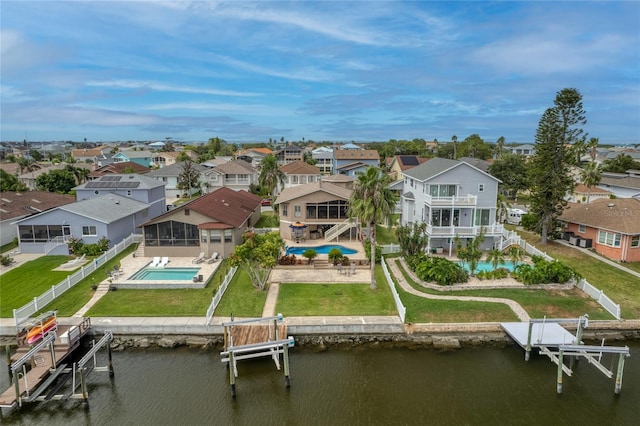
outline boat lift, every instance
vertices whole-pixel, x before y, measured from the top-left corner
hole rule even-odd
[[[280,354],[283,354],[283,362],[286,388],[290,387],[289,366],[289,358],[288,349],[294,346],[294,337],[281,338],[281,334],[286,334],[286,326],[283,322],[283,316],[279,313],[277,316],[251,319],[237,320],[223,323],[224,329],[224,351],[220,353],[222,357],[221,362],[228,364],[232,397],[236,397],[236,378],[238,377],[237,362],[239,360],[268,356],[272,358],[278,370],[280,370]],[[245,329],[245,333],[234,333],[234,329]]]
[[[617,371],[614,391],[617,395],[621,392],[624,366],[624,358],[630,356],[629,346],[620,347],[604,346],[604,338],[601,346],[594,346],[584,345],[582,341],[583,330],[588,327],[588,316],[586,314],[576,319],[530,319],[528,323],[523,322],[517,323],[501,323],[502,328],[525,350],[525,361],[530,360],[530,353],[533,347],[538,347],[541,354],[547,356],[552,362],[558,366],[557,379],[557,393],[562,394],[563,373],[572,376],[574,361],[580,357],[584,358],[609,378],[613,378],[613,372],[601,363],[603,353],[619,354]],[[575,336],[559,324],[577,324],[577,330]],[[570,366],[565,365],[563,360],[564,356],[570,356]],[[553,350],[549,348],[558,348]]]

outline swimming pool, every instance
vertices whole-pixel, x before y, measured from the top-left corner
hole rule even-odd
[[[494,271],[493,263],[483,261],[478,263],[476,267],[475,272],[486,271]],[[510,261],[506,261],[506,262],[498,265],[498,269],[503,268],[507,269],[512,272],[514,269],[514,264]],[[462,266],[469,273],[469,265],[467,261],[463,264],[459,260],[454,262]]]
[[[144,280],[187,281],[185,280],[191,281],[201,268],[192,268],[188,267],[178,268],[179,267],[171,268],[151,268],[147,267],[140,270],[128,279],[131,280]]]
[[[357,253],[357,250],[347,248],[343,246],[339,245],[324,245],[320,246],[311,247],[305,246],[296,246],[287,248],[286,253],[288,255],[292,254],[297,255],[301,255],[307,250],[315,250],[319,254],[328,254],[331,249],[336,248],[340,250],[343,255],[348,255]]]

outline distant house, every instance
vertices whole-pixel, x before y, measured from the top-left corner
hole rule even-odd
[[[26,186],[31,190],[37,190],[36,182],[37,178],[42,175],[50,172],[56,170],[63,170],[68,164],[55,164],[47,167],[42,167],[33,171],[27,172],[18,176],[18,180]],[[72,167],[87,169],[91,171],[92,165],[87,163],[74,163]]]
[[[158,169],[152,170],[146,174],[146,176],[157,180],[165,184],[165,197],[172,198],[179,198],[188,192],[187,190],[178,188],[178,184],[179,176],[184,172],[184,162],[178,162]],[[206,179],[206,173],[209,169],[201,165],[194,163],[190,166],[199,173],[199,186],[200,188]]]
[[[111,147],[107,146],[101,146],[94,148],[83,148],[73,149],[71,152],[71,156],[78,162],[87,162],[88,160],[93,162],[96,157],[99,157],[111,151]]]
[[[526,157],[530,157],[534,155],[535,155],[535,149],[534,145],[528,144],[522,144],[524,145],[520,145],[513,147],[509,148],[513,154],[521,155]]]
[[[143,224],[144,246],[144,252],[147,257],[155,256],[194,257],[203,251],[208,258],[215,252],[224,257],[231,255],[236,245],[243,244],[242,235],[259,220],[261,212],[261,204],[262,198],[245,191],[235,191],[229,188],[223,187],[216,189],[212,192],[190,202],[177,207]]]
[[[288,188],[315,182],[319,181],[322,176],[318,167],[309,164],[299,160],[282,166],[278,169],[284,173],[285,177],[284,187],[278,189]]]
[[[632,198],[614,200],[602,199],[596,200],[588,204],[568,204],[558,220],[566,224],[566,232],[573,232],[574,236],[589,242],[594,250],[598,253],[613,260],[628,262],[640,262],[640,200]],[[586,248],[589,244],[584,244]]]
[[[273,151],[268,148],[252,148],[243,150],[238,153],[237,159],[243,160],[251,164],[255,168],[259,168],[261,164],[263,159],[268,155],[273,154]]]
[[[152,152],[144,150],[143,151],[131,150],[121,151],[115,154],[113,157],[114,162],[134,162],[146,167],[150,167],[154,164],[153,161],[154,155]]]
[[[357,171],[358,172],[363,170],[370,166],[380,167],[380,157],[378,151],[374,150],[365,150],[361,149],[355,150],[341,150],[334,150],[333,169],[333,174],[345,174],[351,176],[355,176]]]
[[[408,225],[423,222],[427,224],[427,234],[429,238],[429,247],[446,249],[451,253],[454,248],[455,237],[465,240],[472,239],[484,230],[485,236],[484,248],[491,248],[496,239],[500,239],[504,229],[496,219],[498,187],[499,180],[485,172],[465,162],[442,158],[434,158],[404,172],[403,193],[401,197],[402,212],[401,225]]]
[[[94,244],[103,237],[109,240],[111,246],[137,231],[136,227],[149,219],[149,209],[147,204],[116,194],[106,194],[99,197],[88,199],[64,205],[27,217],[17,222],[20,250],[24,253],[36,253],[69,255],[69,249],[68,245],[70,237],[79,238],[86,244]]]
[[[135,174],[123,174],[121,175],[109,175],[100,177],[96,179],[75,187],[77,200],[81,200],[99,197],[106,194],[116,194],[139,201],[147,205],[149,210],[148,215],[150,217],[158,216],[166,211],[166,206],[164,186],[165,184],[154,179],[146,176]]]
[[[138,174],[144,174],[148,173],[152,169],[133,162],[120,162],[116,163],[110,163],[100,167],[93,171],[88,175],[89,179],[94,180],[100,177],[118,174],[127,174],[127,171]]]
[[[257,185],[259,175],[257,170],[248,163],[242,160],[233,160],[217,166],[205,172],[205,180],[202,182],[205,188],[205,192],[213,192],[216,188],[225,187],[238,191],[242,190],[249,191],[251,184]]]
[[[312,158],[316,161],[316,167],[318,167],[320,171],[323,175],[329,175],[333,174],[333,150],[328,147],[323,146],[312,150],[311,154]]]
[[[341,181],[328,182],[323,179],[317,182],[284,189],[277,199],[280,222],[280,235],[286,239],[293,239],[291,226],[297,222],[304,225],[300,235],[300,239],[316,239],[325,238],[328,242],[340,237],[349,238],[354,236],[353,231],[356,222],[349,220],[348,214],[349,202],[352,192],[353,181],[345,177]]]
[[[403,172],[419,165],[429,160],[428,158],[421,158],[415,155],[398,155],[384,159],[385,160],[386,165],[390,172],[388,173],[392,176],[394,180],[403,180]]]
[[[569,195],[568,201],[574,203],[583,203],[592,202],[598,199],[604,198],[608,199],[611,198],[611,192],[601,189],[597,187],[588,187],[583,184],[577,184],[574,188],[573,193]]]
[[[619,198],[636,198],[640,199],[640,172],[634,173],[634,171],[626,171],[628,172],[623,174],[617,173],[602,173],[601,181],[598,186],[600,188],[611,192],[615,196]]]
[[[293,162],[298,160],[303,161],[304,159],[304,150],[296,145],[289,145],[275,152],[276,159],[279,166]]]
[[[94,157],[93,161],[96,167],[102,167],[114,163],[114,159],[113,158],[114,154],[110,153],[104,153]]]
[[[15,222],[26,217],[57,207],[74,202],[76,197],[70,195],[66,195],[42,191],[28,191],[26,192],[0,192],[0,245],[4,245],[12,242],[14,238],[18,236]]]

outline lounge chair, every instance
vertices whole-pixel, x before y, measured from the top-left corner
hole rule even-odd
[[[197,264],[198,264],[204,261],[205,254],[204,252],[200,252],[198,256],[192,260],[192,263]]]
[[[206,261],[207,264],[211,264],[219,260],[219,254],[216,252],[214,252]]]
[[[162,257],[162,259],[158,267],[163,268],[169,263],[169,257]]]
[[[158,256],[157,256],[153,258],[153,260],[149,266],[152,267],[156,267],[160,264],[161,258]]]

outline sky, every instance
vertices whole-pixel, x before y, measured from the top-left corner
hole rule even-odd
[[[489,143],[503,135],[508,142],[533,143],[540,118],[562,88],[579,89],[588,123],[583,129],[602,143],[640,143],[640,1],[542,1],[472,2],[378,1],[262,1],[258,2],[178,1],[0,1],[0,140],[5,141],[112,141],[145,140],[205,141],[216,136],[231,142],[303,141],[377,141],[421,139],[447,141],[455,134],[459,141],[476,132]]]

